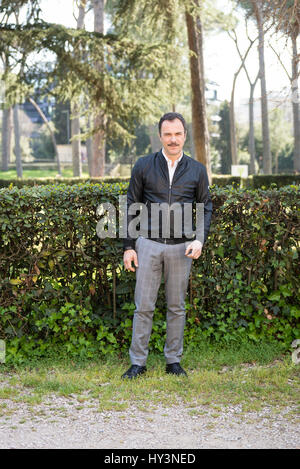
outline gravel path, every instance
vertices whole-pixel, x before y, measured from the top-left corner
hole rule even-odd
[[[157,407],[143,411],[133,407],[120,411],[99,411],[99,401],[90,398],[80,403],[75,396],[59,397],[53,395],[44,399],[42,404],[31,405],[7,399],[0,399],[0,448],[69,449],[75,448],[134,449],[209,449],[259,448],[300,449],[300,426],[294,409],[289,407],[277,412],[270,407],[265,407],[262,411],[244,413],[241,406],[213,407],[215,406],[190,407],[183,405],[167,408]]]

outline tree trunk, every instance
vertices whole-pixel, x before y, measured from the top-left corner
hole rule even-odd
[[[71,118],[71,132],[72,140],[71,138],[72,152],[72,157],[73,177],[82,177],[82,168],[81,151],[80,128],[80,122],[79,117],[75,115],[78,111],[76,104],[71,104],[71,115],[76,117]]]
[[[268,109],[268,105],[266,85],[265,63],[264,54],[264,38],[263,21],[261,5],[261,0],[252,0],[252,2],[256,18],[259,36],[259,46],[258,44],[259,62],[260,77],[261,87],[261,115],[262,125],[263,147],[263,168],[264,174],[272,174],[272,157],[270,147],[269,124]]]
[[[106,146],[105,137],[105,125],[106,121],[104,113],[100,111],[94,120],[94,126],[97,130],[93,138],[93,156],[91,168],[91,172],[93,177],[103,177],[105,172],[105,150]],[[104,33],[104,14],[105,0],[93,0],[94,16],[94,31],[98,33]],[[96,70],[101,74],[103,70],[104,64],[104,56],[102,55],[99,60],[95,65]],[[99,108],[101,108],[101,103],[99,103]]]
[[[93,144],[91,136],[86,139],[86,150],[88,166],[88,170],[89,176],[92,176],[92,169],[93,151]],[[90,122],[90,118],[88,115],[87,120],[87,130],[90,131],[91,126]]]
[[[294,140],[294,169],[296,172],[300,172],[300,129],[299,98],[298,75],[298,60],[299,60],[297,48],[297,44],[298,28],[296,30],[292,36],[293,53],[292,64],[292,98],[293,118]]]
[[[255,146],[254,125],[254,92],[256,84],[256,80],[255,82],[250,84],[250,88],[249,109],[249,134],[248,149],[250,156],[250,163],[249,174],[253,175],[254,173],[255,175],[255,157],[256,159],[255,150]]]
[[[90,138],[89,137],[86,141],[86,151],[88,167],[88,172],[91,177],[91,170],[93,154],[92,151],[92,139]]]
[[[237,35],[235,31],[233,31],[233,37],[229,32],[229,35],[235,43],[239,56],[241,60],[241,63],[237,71],[234,75],[231,97],[230,108],[230,129],[231,151],[231,156],[232,164],[238,164],[238,159],[237,155],[238,151],[238,147],[236,134],[235,115],[235,110],[234,106],[235,102],[235,94],[236,82],[240,71],[244,68],[246,75],[251,87],[251,81],[245,63],[248,55],[256,39],[252,40],[249,38],[250,43],[244,55],[240,51],[238,43],[238,39]],[[253,113],[252,116],[250,114],[250,125],[252,120],[253,125]],[[253,101],[252,103],[252,113],[253,111]],[[253,94],[252,96],[252,102],[253,100]],[[249,112],[251,113],[251,109]],[[250,99],[251,102],[251,96]]]
[[[29,102],[33,105],[43,120],[47,127],[50,133],[51,138],[55,153],[57,164],[58,173],[61,177],[61,168],[59,155],[56,142],[55,136],[49,123],[46,117],[41,109],[35,101],[31,98],[29,98]]]
[[[279,153],[276,149],[275,156],[275,174],[278,174],[278,163]]]
[[[14,149],[16,161],[16,165],[17,177],[21,178],[23,177],[22,160],[21,154],[20,137],[19,117],[18,114],[18,105],[16,104],[13,109],[13,115],[14,131],[15,145]]]
[[[9,167],[11,151],[11,147],[12,125],[12,108],[6,108],[8,109],[3,109],[2,126],[2,171],[8,171]]]
[[[71,121],[72,153],[73,177],[81,177],[82,175],[81,145],[80,134],[80,128],[79,107],[75,101],[71,105]],[[81,0],[79,4],[79,8],[77,22],[77,29],[83,29],[84,27],[85,10],[86,4],[86,0]],[[75,49],[75,55],[76,53],[76,47]]]
[[[237,141],[236,132],[235,117],[235,113],[234,106],[235,102],[234,98],[235,94],[235,89],[237,77],[239,72],[236,72],[234,76],[233,84],[232,88],[230,106],[230,132],[231,154],[231,160],[233,165],[237,165],[238,161],[237,154]]]
[[[84,27],[85,12],[86,4],[86,0],[80,0],[79,8],[78,12],[77,25],[77,29],[83,29]]]
[[[160,147],[161,149],[161,144],[158,133],[157,126],[151,125],[149,125],[148,128],[149,136],[151,145],[151,149],[152,153],[159,151]]]
[[[203,61],[203,41],[201,21],[199,17],[195,18],[190,12],[186,10],[186,20],[188,39],[188,43],[190,51],[190,67],[191,77],[192,99],[192,120],[193,138],[195,150],[195,158],[199,161],[206,167],[210,184],[211,182],[211,164],[210,159],[209,136],[206,112],[205,91],[204,66]],[[195,0],[197,7],[199,7],[199,0]]]

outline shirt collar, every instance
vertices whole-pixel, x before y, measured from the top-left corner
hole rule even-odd
[[[168,164],[171,164],[172,162],[172,160],[166,156],[166,155],[163,148],[162,149],[162,153],[166,160]],[[181,155],[178,159],[174,161],[174,162],[176,166],[182,158],[183,156],[183,150],[181,154]]]

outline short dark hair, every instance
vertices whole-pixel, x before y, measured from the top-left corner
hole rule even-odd
[[[180,114],[176,112],[169,112],[165,114],[164,114],[161,118],[158,125],[159,133],[159,135],[161,135],[161,131],[162,123],[166,120],[171,121],[177,119],[178,119],[182,122],[184,129],[184,133],[188,132],[187,131],[187,128],[186,123],[184,117]]]

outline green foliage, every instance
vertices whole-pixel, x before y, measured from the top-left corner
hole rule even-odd
[[[283,172],[281,173],[289,172],[287,171],[293,172],[294,168],[294,145],[292,144],[287,144],[281,151],[278,156],[278,171]]]
[[[30,143],[34,159],[35,158],[46,159],[50,160],[50,159],[54,161],[55,156],[55,152],[49,131],[43,126],[41,130],[41,131],[36,138],[32,139],[31,139]]]
[[[249,189],[283,187],[289,185],[298,185],[300,180],[300,176],[295,174],[282,174],[278,175],[254,175],[247,178],[242,178],[238,176],[224,175],[213,175],[212,180],[212,186],[224,187],[229,186],[239,187],[242,186]],[[0,188],[16,187],[21,188],[27,186],[27,187],[53,185],[57,185],[61,184],[68,185],[74,185],[86,183],[103,184],[128,183],[130,178],[128,177],[110,177],[108,176],[103,178],[80,177],[64,177],[60,178],[52,177],[29,177],[24,179],[10,178],[0,179]]]
[[[272,157],[272,163],[273,173],[283,172],[286,170],[293,171],[293,141],[291,124],[285,119],[283,111],[280,109],[275,109],[270,112],[270,141]],[[263,154],[263,141],[261,127],[255,127],[255,154],[259,156]],[[241,136],[240,143],[241,149],[246,152],[248,151],[249,137],[249,130],[246,130]],[[256,161],[260,166],[260,171],[262,168],[262,161]]]
[[[66,177],[61,178],[49,177],[31,177],[24,179],[0,179],[0,188],[9,188],[16,187],[20,188],[25,187],[41,186],[58,185],[62,184],[70,186],[73,185],[84,184],[82,183],[105,184],[124,183],[129,182],[130,178],[124,177],[117,177],[113,178],[108,176],[103,178],[71,177],[70,178]]]
[[[230,111],[230,107],[228,101],[224,101],[220,108],[219,115],[221,119],[219,123],[219,137],[215,139],[214,143],[216,148],[220,152],[221,161],[220,170],[221,174],[231,174],[231,163],[232,165],[231,156],[230,131],[230,116],[229,118]]]
[[[272,175],[252,175],[252,187],[255,189],[260,188],[279,187],[283,187],[289,185],[295,185],[299,186],[300,180],[300,174],[276,174]]]
[[[126,143],[130,142],[135,123],[150,117],[158,119],[160,107],[169,96],[162,96],[158,89],[169,80],[170,69],[166,64],[165,58],[169,56],[170,46],[166,43],[154,41],[149,44],[113,34],[104,35],[65,27],[36,20],[22,25],[8,23],[0,25],[1,35],[0,52],[10,58],[12,64],[11,68],[19,69],[19,74],[13,74],[10,69],[6,69],[2,77],[6,84],[5,96],[7,105],[22,101],[34,93],[34,87],[39,81],[39,95],[48,94],[51,88],[51,95],[63,103],[72,101],[81,106],[80,116],[93,118],[99,111],[99,105],[106,118],[105,132],[108,137],[121,139]],[[27,57],[42,50],[51,53],[55,59],[51,66],[38,62],[26,61]],[[105,56],[105,65],[100,70],[95,65],[101,56]],[[93,129],[84,134],[85,138],[99,129]],[[75,56],[74,49],[78,52]]]
[[[95,229],[100,216],[96,210],[100,203],[111,202],[118,209],[119,194],[126,194],[128,182],[67,185],[63,184],[20,188],[14,187],[0,190],[0,225],[2,232],[0,243],[0,338],[7,340],[8,360],[14,362],[32,355],[43,356],[55,345],[63,348],[68,355],[86,357],[127,351],[131,340],[135,275],[124,271],[122,264],[122,240],[117,238],[99,239]],[[229,343],[250,340],[259,343],[263,341],[278,341],[288,349],[294,339],[300,337],[299,320],[299,188],[295,186],[254,190],[212,186],[214,210],[210,234],[201,256],[193,265],[187,299],[187,323],[185,331],[185,344],[190,348],[197,347],[204,340],[220,343]],[[149,349],[162,353],[166,327],[164,290],[160,288]]]
[[[57,145],[58,144],[68,144],[70,139],[70,121],[69,123],[71,113],[70,104],[69,102],[63,103],[57,101],[55,104],[53,116],[53,123],[56,130],[55,135]],[[38,158],[38,154],[36,157]]]

